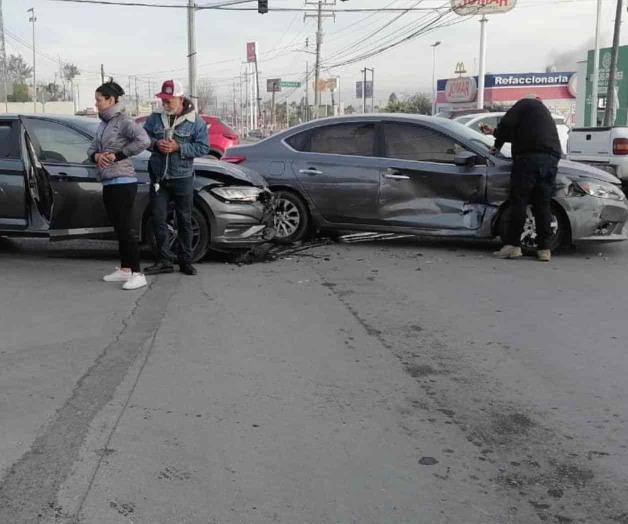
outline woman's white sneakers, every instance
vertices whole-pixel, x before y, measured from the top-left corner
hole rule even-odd
[[[107,282],[123,282],[122,290],[135,290],[147,286],[147,280],[143,273],[133,273],[129,271],[123,271],[116,267],[116,271],[103,277],[103,280]]]
[[[117,269],[112,273],[104,276],[103,279],[106,282],[125,282],[132,278],[133,274],[129,271],[123,271],[119,268],[115,268]]]
[[[125,290],[134,290],[143,287],[147,286],[147,281],[145,276],[141,273],[133,273],[131,277],[123,284],[122,288]]]

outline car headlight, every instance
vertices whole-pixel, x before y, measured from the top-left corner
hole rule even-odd
[[[573,183],[577,188],[584,193],[592,196],[600,198],[618,200],[620,201],[625,199],[625,196],[621,189],[609,184],[587,181],[579,181]]]
[[[216,187],[209,190],[215,196],[224,201],[235,202],[248,202],[246,203],[256,202],[259,198],[260,194],[264,192],[262,188],[252,187],[224,186],[220,187]]]

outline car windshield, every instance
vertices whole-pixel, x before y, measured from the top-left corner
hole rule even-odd
[[[453,120],[455,121],[463,125],[464,125],[470,121],[475,117],[472,116],[468,116],[464,117],[458,117]]]

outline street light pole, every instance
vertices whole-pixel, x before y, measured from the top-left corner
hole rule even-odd
[[[431,46],[433,49],[433,73],[432,77],[433,97],[432,111],[432,115],[436,114],[437,96],[437,89],[435,72],[436,66],[436,48],[441,45],[441,41],[435,41]]]
[[[35,33],[35,21],[36,23],[35,8],[31,8],[26,11],[31,13],[31,16],[29,20],[32,24],[32,36],[33,58],[33,96],[34,112],[37,113],[37,96],[36,73],[36,56]]]
[[[617,0],[617,5],[614,32],[608,83],[607,91],[606,104],[603,125],[608,127],[614,125],[615,115],[615,102],[615,85],[617,64],[619,49],[619,45],[623,4],[623,0]]]
[[[196,57],[197,53],[196,49],[195,26],[195,14],[196,8],[194,0],[188,0],[188,7],[187,11],[188,17],[188,71],[189,93],[190,97],[194,103],[196,108],[198,109],[197,85],[197,68]]]

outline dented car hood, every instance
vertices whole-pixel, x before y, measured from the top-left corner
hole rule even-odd
[[[571,178],[581,178],[593,179],[620,186],[621,182],[618,178],[607,172],[590,165],[582,163],[566,160],[561,160],[559,163],[559,174]]]
[[[208,178],[227,185],[239,185],[261,187],[266,188],[268,185],[264,178],[254,171],[248,168],[227,163],[216,159],[206,158],[198,158],[194,160],[195,174],[199,177]],[[139,172],[143,171],[148,172],[148,160],[150,157],[150,152],[144,152],[133,158],[135,169]]]

